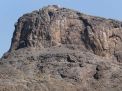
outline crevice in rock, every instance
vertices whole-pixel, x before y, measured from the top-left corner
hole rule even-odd
[[[96,73],[93,75],[94,79],[99,80],[101,77],[102,76],[100,72],[101,70],[100,66],[98,64],[96,67]]]
[[[93,29],[92,26],[88,21],[88,20],[81,17],[78,18],[81,20],[82,20],[85,27],[83,32],[81,32],[81,38],[84,43],[85,47],[88,49],[92,49],[94,53],[96,46],[93,41],[94,40],[90,40],[92,39],[88,36],[90,36],[89,32],[93,33]],[[92,37],[93,37],[93,36],[92,35]]]
[[[93,77],[95,77],[93,78],[97,80],[100,79],[100,76],[98,72],[96,72]]]
[[[63,74],[60,74],[61,78],[65,78],[67,77]]]
[[[53,12],[49,11],[48,14],[50,17],[50,18],[55,14]]]
[[[117,62],[122,63],[122,52],[117,52],[119,53],[114,53],[115,59],[116,57]]]
[[[75,62],[76,60],[73,56],[67,55],[67,61],[70,62]]]

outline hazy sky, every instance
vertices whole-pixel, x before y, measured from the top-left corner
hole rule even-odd
[[[12,36],[14,29],[14,25],[18,18],[24,14],[25,13],[30,12],[37,9],[37,10],[43,7],[44,6],[55,4],[59,5],[63,7],[71,8],[72,9],[78,10],[84,13],[93,15],[98,16],[100,16],[108,18],[112,18],[120,20],[122,20],[122,0],[0,0],[0,56],[1,56],[9,49]]]

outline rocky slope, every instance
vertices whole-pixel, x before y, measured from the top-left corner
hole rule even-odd
[[[38,10],[31,13],[26,14],[19,18],[17,23],[15,25],[15,31],[14,31],[11,45],[10,50],[6,53],[4,55],[0,60],[0,91],[121,91],[122,89],[122,36],[121,38],[122,32],[122,22],[110,19],[106,19],[104,18],[86,15],[74,10],[59,7],[55,5],[51,5]]]

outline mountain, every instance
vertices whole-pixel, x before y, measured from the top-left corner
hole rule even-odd
[[[12,39],[11,46],[8,52],[6,52],[0,60],[0,91],[122,91],[122,22],[116,20],[93,16],[87,15],[74,10],[61,7],[54,5],[50,5],[39,10],[34,11],[30,13],[25,14],[21,17],[20,17],[15,25],[15,30]]]

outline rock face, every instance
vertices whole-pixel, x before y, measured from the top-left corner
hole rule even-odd
[[[121,38],[122,32],[122,22],[116,21],[114,20],[97,17],[90,16],[80,13],[79,12],[64,8],[59,8],[56,6],[49,6],[47,7],[40,9],[42,10],[31,12],[33,13],[23,15],[18,21],[16,25],[15,26],[15,30],[14,35],[12,40],[12,44],[10,50],[16,50],[21,48],[30,47],[41,48],[45,48],[55,46],[64,45],[71,46],[77,48],[77,47],[83,49],[83,48],[89,50],[98,55],[103,56],[109,56],[114,54],[118,51],[120,51],[122,43],[122,36]]]
[[[12,40],[11,46],[9,52],[5,53],[3,57],[0,60],[0,91],[122,91],[122,32],[122,22],[110,19],[106,19],[104,18],[86,15],[74,10],[59,7],[55,5],[51,5],[41,9],[38,11],[34,11],[31,13],[26,14],[19,18],[17,23],[15,25],[15,29]]]

